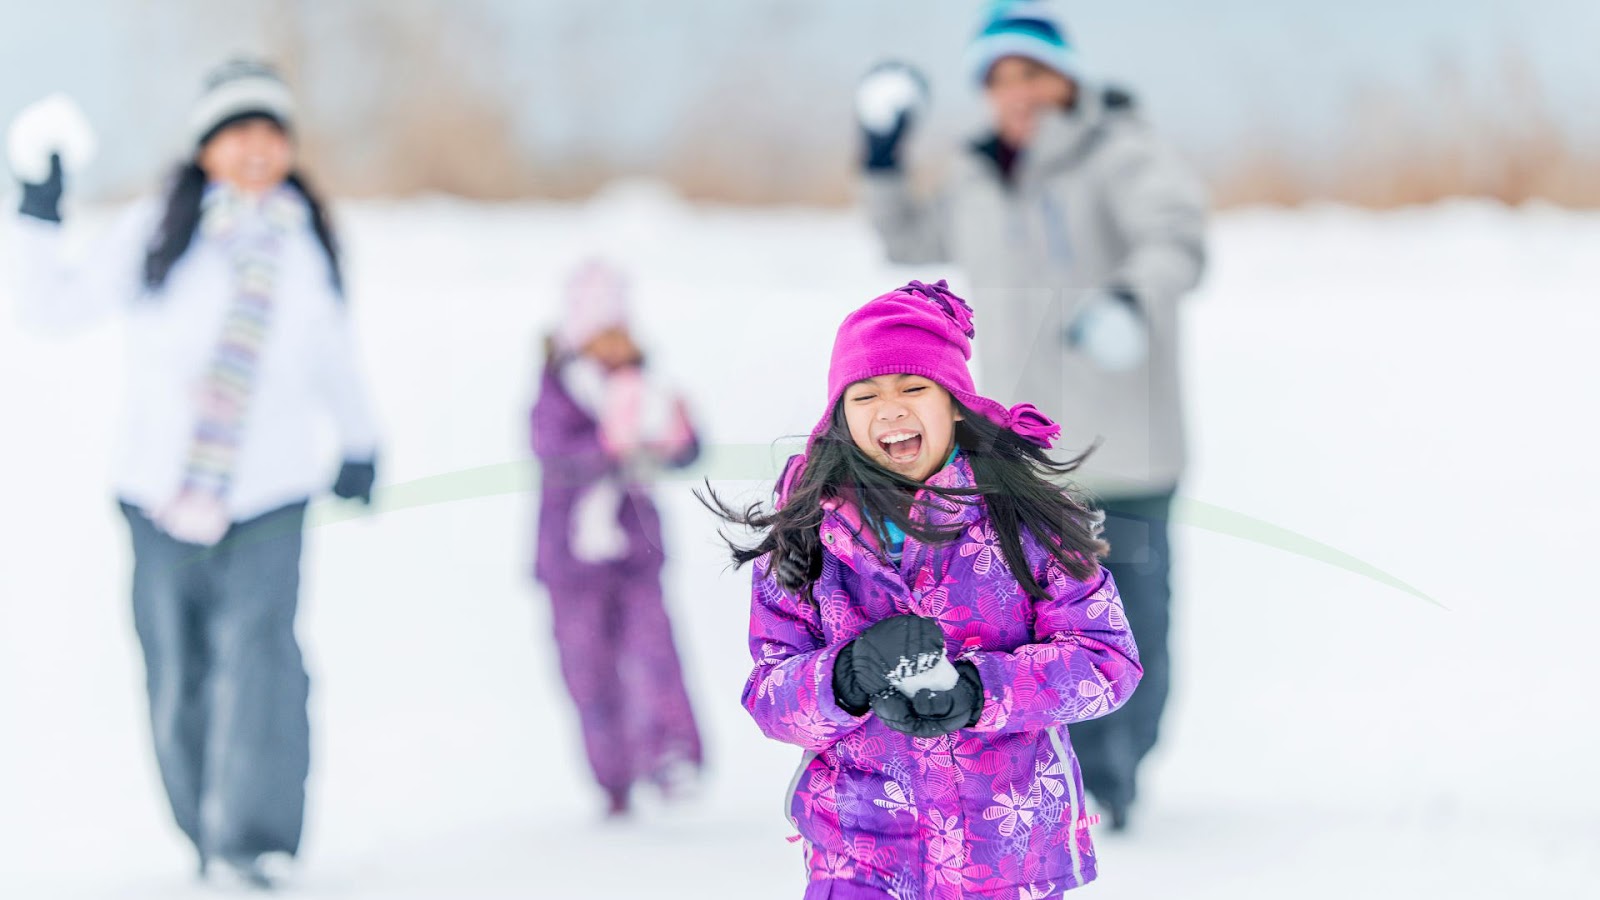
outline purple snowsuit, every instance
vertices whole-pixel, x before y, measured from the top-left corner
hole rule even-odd
[[[768,576],[769,558],[758,561],[754,579],[750,646],[756,664],[744,691],[743,703],[766,735],[806,750],[791,789],[789,815],[806,842],[811,885],[804,898],[927,900],[979,897],[1003,900],[1053,897],[1096,878],[1096,863],[1083,804],[1082,782],[1066,726],[1112,712],[1133,692],[1143,672],[1115,585],[1103,568],[1086,583],[1070,577],[1029,533],[1022,534],[1025,554],[1050,601],[1032,599],[1013,578],[982,503],[959,503],[931,495],[936,508],[913,516],[936,526],[961,525],[961,539],[933,547],[908,536],[898,567],[884,557],[853,503],[829,501],[820,536],[826,553],[814,603],[795,597]],[[983,682],[984,708],[977,725],[936,739],[914,738],[888,728],[874,715],[854,716],[839,707],[833,692],[833,666],[840,649],[874,622],[905,612],[939,619],[951,655],[975,663]],[[939,487],[971,487],[974,475],[963,455],[928,480]]]
[[[596,419],[573,399],[560,381],[558,367],[547,366],[531,417],[532,448],[540,462],[541,496],[534,575],[550,592],[554,630],[563,676],[579,713],[586,751],[598,783],[609,792],[622,793],[637,780],[663,777],[674,763],[685,762],[698,767],[702,761],[701,742],[684,684],[661,589],[662,539],[659,515],[643,485],[629,484],[618,514],[628,550],[615,562],[583,562],[572,553],[573,508],[584,492],[603,478],[617,476],[621,465],[604,451]],[[688,465],[698,453],[695,447],[669,464]]]

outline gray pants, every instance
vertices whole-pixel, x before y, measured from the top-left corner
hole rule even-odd
[[[135,623],[145,658],[151,719],[158,764],[176,821],[205,861],[215,857],[244,863],[267,851],[296,852],[300,841],[309,764],[308,679],[294,632],[305,507],[302,501],[233,526],[219,545],[209,549],[179,542],[159,530],[138,508],[121,505],[131,532],[135,565],[132,590]]]
[[[1144,670],[1138,687],[1122,707],[1105,717],[1071,725],[1070,735],[1079,759],[1085,787],[1105,804],[1127,808],[1136,797],[1138,765],[1156,744],[1170,683],[1168,636],[1171,598],[1168,523],[1173,493],[1138,498],[1109,500],[1101,504],[1107,513],[1103,537],[1112,547],[1104,565],[1116,581]]]

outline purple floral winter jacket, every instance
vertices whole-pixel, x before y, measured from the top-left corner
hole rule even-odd
[[[806,750],[792,787],[788,814],[807,843],[810,878],[863,882],[902,900],[948,900],[967,896],[1013,900],[1051,897],[1096,878],[1096,861],[1084,810],[1082,782],[1066,726],[1114,711],[1133,691],[1143,673],[1116,587],[1104,568],[1086,583],[1071,578],[1029,533],[1023,535],[1025,555],[1052,598],[1043,602],[1030,597],[1013,578],[982,504],[958,504],[935,496],[936,509],[914,515],[937,526],[962,525],[964,537],[935,547],[908,537],[898,568],[883,555],[853,504],[830,502],[820,533],[826,553],[813,604],[787,592],[768,576],[769,559],[760,559],[755,570],[750,641],[755,664],[742,701],[766,736]],[[984,709],[976,726],[934,739],[914,738],[887,728],[875,715],[852,716],[836,703],[831,678],[838,651],[877,620],[903,612],[938,618],[944,629],[949,653],[976,664],[984,686]],[[970,487],[974,477],[964,456],[929,478],[931,486]]]
[[[657,577],[664,563],[661,523],[657,508],[643,485],[630,485],[625,504],[619,511],[619,523],[628,538],[628,551],[622,559],[607,563],[592,563],[577,559],[571,548],[573,509],[582,493],[603,478],[618,474],[622,465],[605,451],[600,438],[598,422],[563,388],[557,367],[547,367],[541,378],[539,393],[530,415],[531,446],[540,462],[540,498],[534,571],[536,579],[546,584],[576,584],[609,585],[618,577]],[[679,457],[664,462],[670,468],[691,464],[700,451],[697,442]]]

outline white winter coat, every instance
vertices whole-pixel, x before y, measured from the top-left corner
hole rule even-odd
[[[78,263],[66,259],[61,225],[19,216],[13,242],[19,279],[17,294],[24,322],[53,331],[79,330],[116,313],[124,320],[127,347],[125,383],[106,387],[121,390],[127,398],[114,483],[121,499],[152,513],[176,497],[187,463],[196,424],[196,398],[207,374],[234,290],[230,261],[222,248],[198,232],[159,292],[146,291],[143,278],[144,257],[161,215],[161,203],[151,200],[133,205]],[[374,454],[378,437],[345,307],[331,283],[328,259],[308,224],[285,240],[279,264],[270,329],[261,354],[227,501],[230,518],[237,522],[320,493],[330,487],[339,463],[318,449],[335,443],[345,459],[368,459]],[[319,440],[332,422],[332,440]]]

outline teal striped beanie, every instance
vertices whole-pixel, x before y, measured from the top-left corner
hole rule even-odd
[[[966,55],[967,65],[975,81],[982,86],[996,61],[1008,56],[1019,56],[1035,61],[1073,80],[1081,79],[1077,54],[1057,16],[1052,5],[1044,0],[995,0],[989,8],[980,31],[969,46]]]

